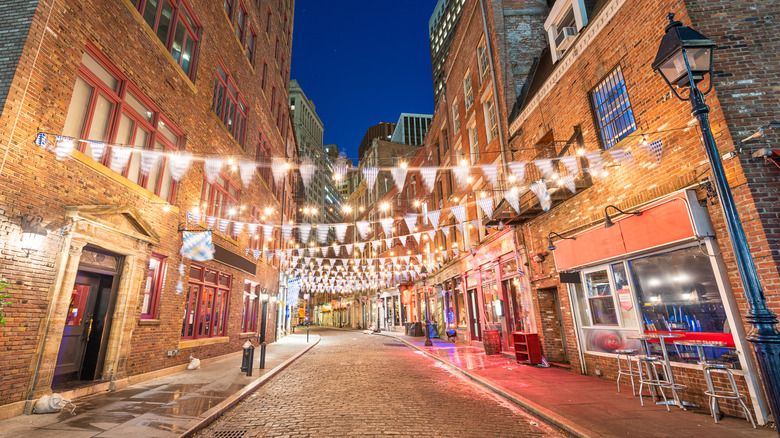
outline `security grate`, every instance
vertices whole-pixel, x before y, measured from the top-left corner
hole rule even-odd
[[[243,438],[249,430],[240,430],[228,429],[226,430],[222,430],[214,431],[211,435],[212,438]]]

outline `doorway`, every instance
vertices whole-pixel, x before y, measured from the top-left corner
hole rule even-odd
[[[545,355],[548,361],[552,362],[568,364],[569,362],[566,340],[557,287],[537,289],[537,294],[539,298],[540,313],[543,320],[549,321],[543,324],[544,328],[544,332]]]
[[[80,268],[77,273],[65,319],[65,323],[51,387],[78,386],[79,382],[87,382],[102,379],[104,360],[112,323],[113,308],[116,295],[115,291],[118,277],[115,273],[103,272],[94,272]],[[105,256],[115,260],[115,256]]]
[[[470,311],[469,316],[471,328],[471,341],[482,341],[481,330],[481,323],[479,311],[478,300],[476,289],[471,289],[467,291]]]

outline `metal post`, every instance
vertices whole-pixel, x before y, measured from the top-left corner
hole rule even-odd
[[[376,317],[377,315],[376,322],[376,329],[375,333],[381,333],[380,324],[381,326],[380,317],[380,306],[381,300],[379,290],[377,290],[377,306]]]
[[[780,416],[780,333],[777,329],[777,316],[767,308],[765,298],[737,210],[711,130],[708,116],[709,110],[702,95],[691,78],[691,94],[692,114],[698,119],[717,190],[719,199],[731,240],[735,258],[744,290],[748,306],[745,318],[752,328],[746,338],[752,345],[773,417],[777,420]]]
[[[261,322],[260,345],[261,350],[260,353],[260,369],[264,369],[265,364],[266,342],[267,316],[268,299],[264,299],[263,301]]]
[[[306,325],[306,341],[308,344],[309,340],[309,329],[311,322],[311,305],[310,307],[311,298],[308,298],[306,306],[307,306]],[[309,297],[311,297],[311,292],[309,292]]]
[[[427,346],[432,346],[431,333],[431,326],[432,326],[430,318],[429,301],[427,288],[424,283],[424,290],[423,288],[425,301],[426,325],[426,329],[425,331],[426,335],[426,339],[424,345]]]

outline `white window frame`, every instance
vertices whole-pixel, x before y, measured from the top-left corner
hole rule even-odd
[[[464,77],[463,82],[464,103],[466,114],[469,110],[473,105],[474,101],[474,94],[469,70]]]
[[[486,77],[489,70],[489,65],[487,53],[487,47],[485,39],[483,35],[477,47],[476,51],[477,55],[478,65],[480,84],[481,85]]]
[[[491,93],[483,101],[483,111],[484,115],[487,144],[490,144],[494,139],[498,137],[498,118],[496,102]],[[491,104],[493,108],[491,112],[490,108]],[[491,120],[491,115],[493,116]]]
[[[458,133],[460,130],[460,123],[458,103],[457,99],[456,98],[453,102],[451,112],[452,110],[452,115],[453,133]]]
[[[559,52],[555,41],[556,37],[559,32],[559,25],[570,9],[574,12],[576,28],[578,33],[588,24],[588,20],[584,0],[567,0],[563,1],[557,1],[553,6],[544,25],[545,30],[548,36],[548,41],[551,49],[550,51],[553,63],[557,62],[562,56]]]

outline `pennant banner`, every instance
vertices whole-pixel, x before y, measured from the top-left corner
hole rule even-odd
[[[252,181],[254,175],[257,168],[255,163],[251,161],[240,161],[238,165],[241,179],[245,187],[249,187]]]
[[[433,227],[437,229],[439,228],[440,218],[440,210],[432,210],[434,211],[429,211],[427,214],[430,221]]]
[[[398,166],[400,167],[395,167],[391,169],[391,174],[393,178],[399,193],[403,191],[408,170],[404,167]]]
[[[140,164],[140,169],[143,176],[148,176],[157,163],[160,157],[160,153],[156,151],[150,150],[144,150],[139,154],[141,155]],[[102,156],[102,151],[100,153]]]
[[[551,198],[549,193],[547,189],[546,183],[542,180],[541,180],[531,184],[530,189],[536,194],[540,201],[540,205],[545,212],[547,212],[551,206]]]
[[[507,201],[518,214],[520,214],[519,199],[519,192],[516,187],[511,189],[504,191],[504,197]]]
[[[112,147],[112,151],[110,167],[112,171],[122,174],[128,163],[132,153],[132,149],[128,148]]]
[[[300,224],[298,227],[299,237],[302,243],[306,244],[309,240],[311,228],[311,224],[307,224],[303,223],[305,224]]]
[[[343,243],[346,235],[347,228],[347,224],[343,223],[338,223],[340,224],[334,224],[335,233],[337,238],[340,243]]]
[[[193,156],[188,153],[174,153],[168,161],[169,165],[169,169],[171,176],[173,180],[178,182],[184,175],[191,166]]]
[[[406,223],[409,234],[413,232],[416,225],[417,219],[417,215],[415,214],[408,214],[404,216],[404,220]]]
[[[184,257],[194,261],[206,261],[213,260],[214,256],[214,249],[211,230],[204,232],[183,232],[183,244],[180,253]]]
[[[357,221],[356,224],[359,233],[362,240],[366,240],[368,238],[368,234],[369,222],[365,221]]]
[[[466,188],[468,183],[467,182],[470,172],[470,166],[457,166],[452,169],[453,175],[455,177],[458,187],[462,188]]]
[[[271,159],[271,170],[274,181],[276,185],[281,184],[285,175],[286,169],[286,164],[284,158],[275,157]]]
[[[378,175],[379,169],[374,167],[363,167],[363,174],[367,184],[368,190],[373,190],[374,185],[376,181]]]
[[[465,220],[465,206],[461,205],[456,205],[449,208],[459,223],[463,223]]]
[[[495,190],[498,186],[498,168],[496,164],[486,164],[481,166],[484,175],[491,181],[491,185]]]
[[[394,220],[393,218],[383,218],[379,220],[381,221],[380,222],[384,232],[385,237],[393,235],[392,234],[392,227]]]
[[[420,167],[420,174],[422,178],[423,182],[427,189],[429,193],[434,193],[434,188],[435,182],[438,169],[435,167]]]
[[[492,219],[492,216],[494,208],[494,201],[491,195],[486,197],[482,198],[477,201],[480,206],[489,219]]]
[[[299,168],[300,173],[302,181],[307,189],[317,168],[309,157],[304,157],[301,161]]]
[[[59,136],[57,136],[56,147],[56,156],[57,160],[61,161],[70,156],[74,149],[74,140],[70,138]]]

